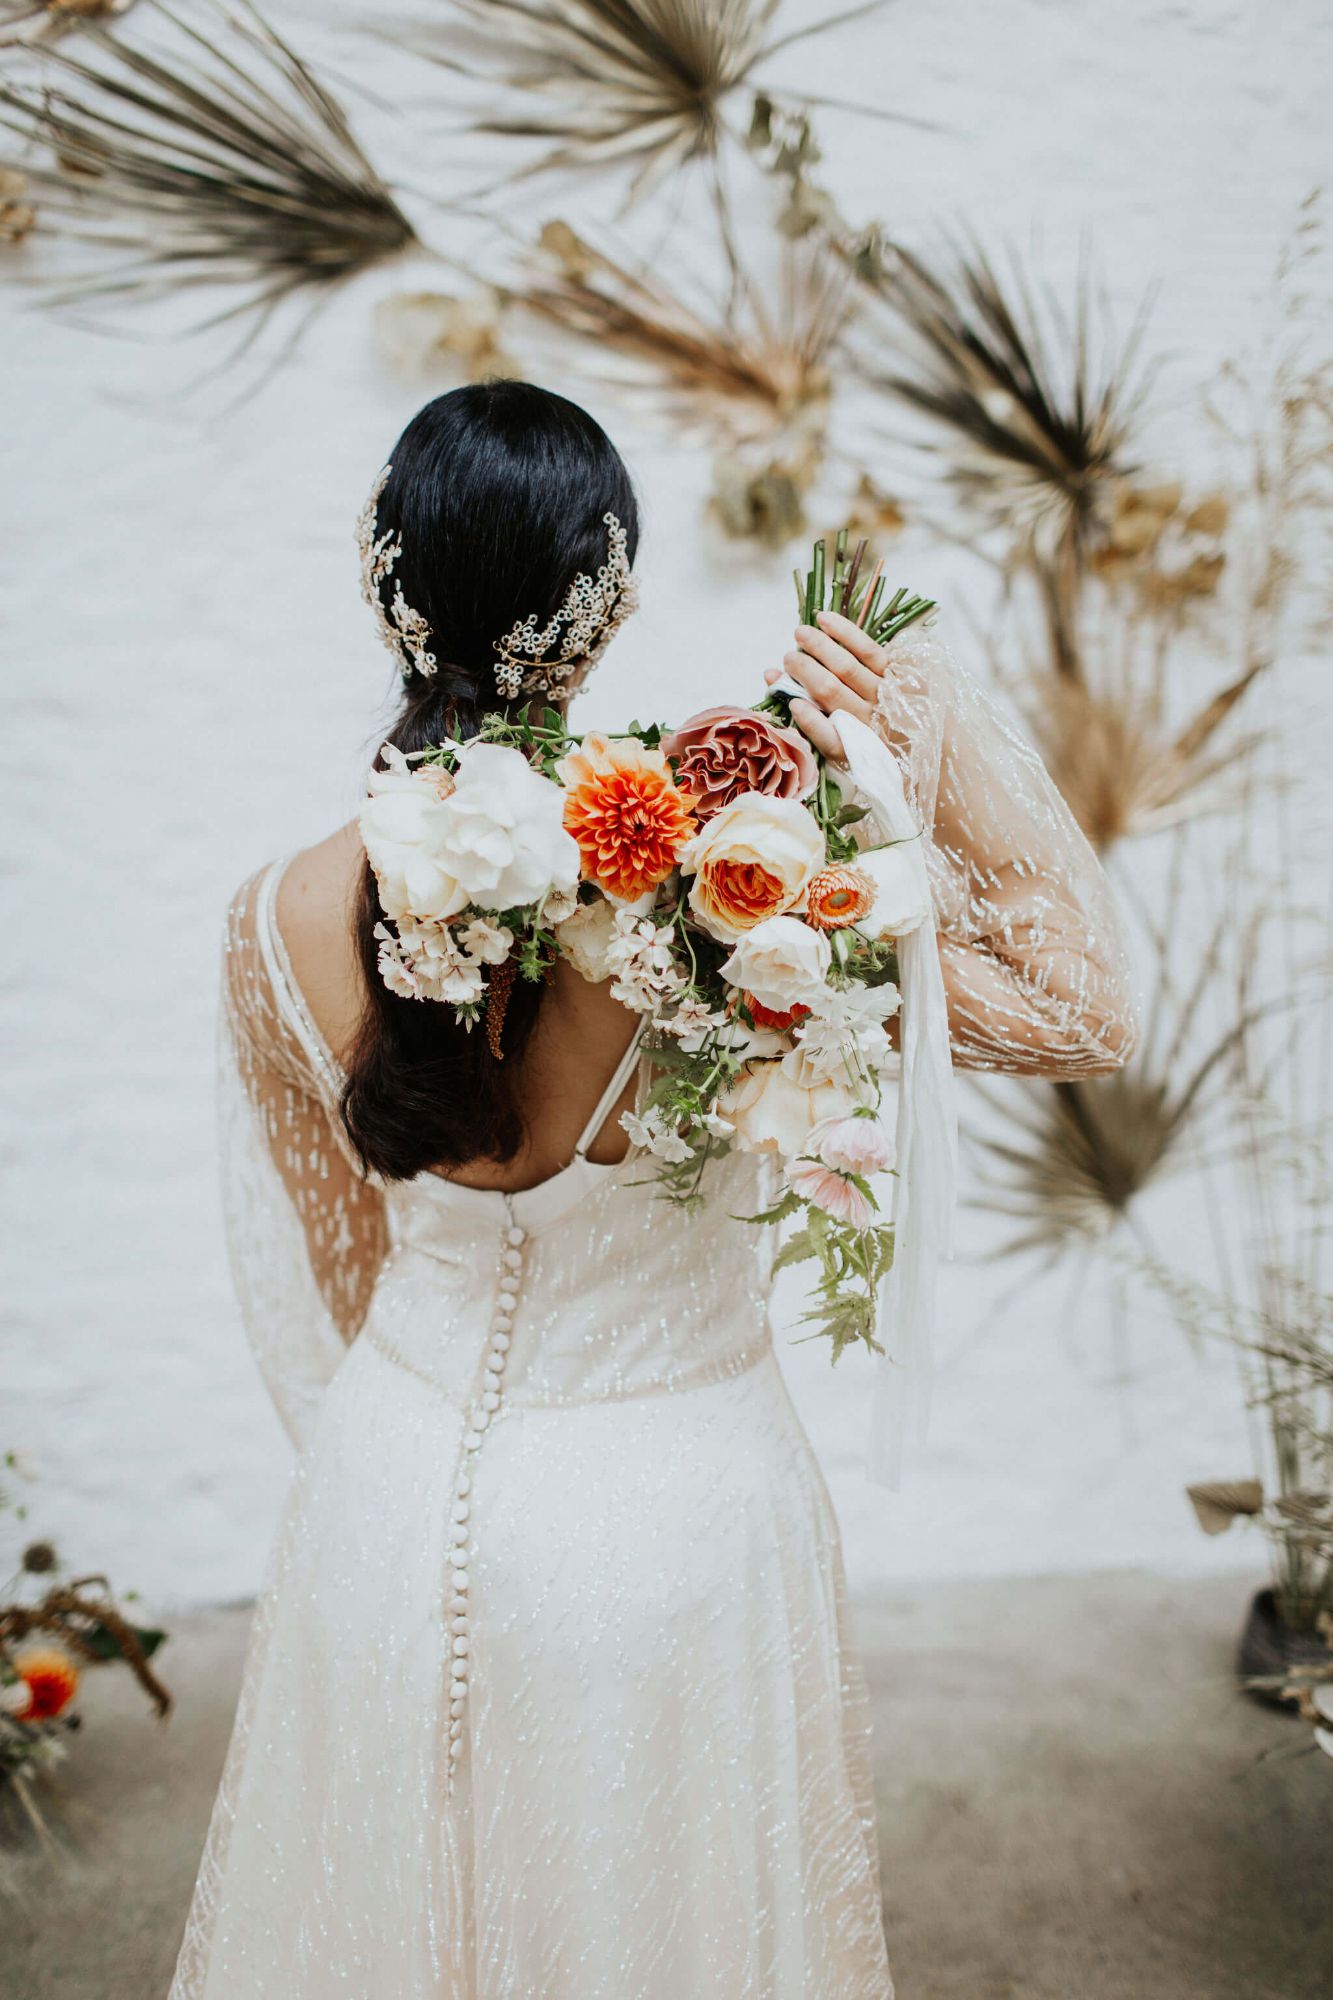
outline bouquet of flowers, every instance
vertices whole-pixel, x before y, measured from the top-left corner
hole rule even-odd
[[[505,1006],[515,978],[544,978],[560,956],[642,1016],[656,1076],[643,1110],[622,1120],[633,1142],[651,1156],[665,1197],[694,1204],[710,1161],[735,1147],[777,1155],[783,1174],[780,1198],[751,1222],[795,1225],[776,1262],[815,1261],[819,1276],[806,1320],[831,1340],[834,1359],[854,1339],[873,1347],[878,1286],[892,1263],[893,1233],[882,1208],[883,1177],[893,1170],[893,1140],[881,1113],[884,1080],[896,1062],[888,1024],[899,1007],[895,941],[927,921],[931,903],[919,839],[874,844],[834,770],[790,724],[787,696],[772,693],[754,707],[712,706],[670,729],[657,724],[574,737],[556,707],[486,715],[476,736],[408,758],[387,746],[359,820],[379,889],[379,972],[393,992],[449,1005],[463,1024],[481,1023],[499,1057]],[[849,558],[843,532],[829,561],[822,541],[796,595],[807,621],[827,602],[885,642],[934,606],[902,591],[883,604],[882,567],[861,583],[865,543]]]
[[[68,1734],[80,1726],[75,1704],[86,1668],[121,1661],[131,1669],[159,1715],[167,1714],[171,1698],[147,1662],[166,1638],[165,1632],[133,1623],[117,1605],[103,1576],[62,1579],[59,1556],[51,1543],[37,1539],[22,1550],[18,1574],[0,1590],[0,1789],[13,1785],[30,1817],[39,1818],[26,1781],[54,1767],[65,1755]],[[0,1488],[0,1512],[12,1504],[9,1492]],[[16,1454],[7,1453],[3,1464],[14,1470]]]

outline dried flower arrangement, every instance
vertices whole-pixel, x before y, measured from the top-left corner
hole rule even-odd
[[[59,1555],[50,1541],[33,1540],[22,1550],[19,1569],[0,1594],[0,1787],[10,1786],[24,1813],[40,1832],[46,1829],[30,1781],[55,1767],[66,1756],[68,1735],[81,1725],[74,1705],[85,1669],[120,1661],[130,1669],[160,1718],[170,1711],[171,1697],[148,1663],[168,1636],[161,1630],[137,1625],[118,1607],[104,1576],[85,1576],[62,1581]],[[14,1505],[9,1491],[0,1491],[0,1509]],[[16,1456],[10,1452],[4,1461],[8,1470],[16,1470]]]
[[[52,305],[142,300],[213,285],[244,286],[243,297],[202,324],[254,314],[251,339],[283,301],[303,293],[317,303],[339,280],[414,243],[414,230],[358,144],[339,102],[246,0],[229,7],[207,0],[217,23],[216,37],[158,7],[154,16],[175,30],[172,48],[155,54],[127,44],[93,22],[80,40],[96,51],[87,57],[44,46],[40,54],[40,81],[29,85],[0,79],[0,123],[50,160],[24,169],[40,204],[41,226],[93,251],[91,266],[48,294]]]
[[[1257,1598],[1240,1656],[1242,1672],[1258,1691],[1292,1703],[1310,1720],[1319,1720],[1318,1689],[1333,1693],[1333,1281],[1330,1277],[1328,1215],[1333,1193],[1333,1071],[1325,1017],[1328,985],[1327,911],[1309,915],[1277,904],[1262,951],[1246,952],[1237,975],[1243,1027],[1235,1049],[1236,1086],[1232,1107],[1238,1141],[1227,1157],[1233,1183],[1228,1211],[1245,1215],[1244,1231],[1224,1230],[1211,1203],[1216,1281],[1207,1285],[1155,1259],[1150,1273],[1190,1334],[1225,1339],[1239,1355],[1247,1402],[1262,1415],[1265,1440],[1260,1477],[1200,1484],[1188,1489],[1202,1528],[1221,1533],[1237,1520],[1250,1518],[1262,1529],[1273,1557],[1273,1590]],[[1266,964],[1291,1005],[1263,1007],[1255,990]]]

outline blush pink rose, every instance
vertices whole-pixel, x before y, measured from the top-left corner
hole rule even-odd
[[[699,712],[661,740],[661,748],[677,765],[677,782],[696,796],[696,817],[703,821],[745,792],[799,801],[810,794],[819,780],[815,755],[799,731],[782,728],[766,715],[734,706],[719,706]]]

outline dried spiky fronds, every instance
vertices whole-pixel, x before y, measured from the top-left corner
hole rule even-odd
[[[126,13],[135,0],[0,0],[0,46],[13,40],[30,44],[51,41],[86,23],[109,19]]]
[[[170,26],[171,50],[150,54],[91,26],[79,44],[96,44],[88,57],[45,48],[40,55],[40,86],[0,82],[0,122],[51,158],[26,170],[39,199],[41,225],[93,249],[94,265],[51,294],[52,304],[145,299],[206,285],[244,286],[244,296],[215,319],[253,311],[259,324],[292,294],[325,295],[331,284],[414,242],[414,232],[359,145],[338,102],[246,0],[209,6],[215,38],[158,5],[153,12]]]
[[[1069,542],[1087,535],[1106,490],[1131,470],[1132,438],[1145,386],[1138,362],[1142,320],[1124,343],[1100,355],[1093,346],[1093,289],[1082,272],[1070,315],[1039,307],[1033,283],[1017,264],[1006,282],[979,245],[956,253],[951,267],[937,272],[911,251],[863,243],[856,266],[863,281],[885,307],[879,345],[862,352],[866,374],[942,427],[948,474],[960,496],[987,522],[1002,528],[1051,562]]]
[[[706,302],[694,306],[658,272],[642,269],[593,245],[563,222],[551,222],[541,233],[541,264],[515,298],[524,308],[589,344],[598,355],[617,354],[637,365],[641,380],[665,393],[674,414],[696,419],[719,450],[781,439],[824,426],[832,384],[832,356],[854,306],[849,281],[838,260],[819,244],[787,246],[781,282],[769,301],[756,283],[743,282],[734,311]]]
[[[1131,623],[1103,630],[1096,644],[1082,648],[1081,664],[1087,677],[1070,678],[1051,670],[1030,671],[1014,690],[1046,765],[1089,839],[1103,853],[1119,840],[1162,830],[1235,803],[1248,757],[1260,738],[1255,731],[1237,735],[1225,726],[1261,668],[1249,665],[1181,721],[1170,716],[1167,654],[1158,636]]]
[[[1071,313],[1063,315],[1053,303],[1039,308],[1035,286],[1018,265],[1006,281],[979,246],[954,252],[950,266],[936,271],[920,257],[871,235],[851,250],[851,263],[885,311],[875,316],[878,339],[859,342],[859,364],[869,383],[898,397],[932,426],[923,448],[942,458],[947,481],[982,530],[996,529],[1006,538],[1005,559],[1032,567],[1045,593],[1058,669],[1070,671],[1079,573],[1107,495],[1132,469],[1133,437],[1146,382],[1138,363],[1143,317],[1123,343],[1093,340],[1094,300],[1087,273],[1081,273]]]
[[[534,97],[545,108],[481,116],[472,129],[546,142],[546,150],[524,172],[641,160],[630,195],[642,195],[681,164],[715,155],[725,124],[725,103],[742,86],[754,88],[757,66],[780,49],[871,10],[859,5],[783,36],[770,33],[780,0],[559,0],[444,0],[450,22],[413,29],[409,46],[465,78]]]

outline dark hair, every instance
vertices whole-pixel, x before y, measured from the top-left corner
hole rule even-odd
[[[520,705],[527,696],[506,702],[496,688],[494,643],[529,612],[545,624],[580,571],[594,574],[607,558],[606,512],[620,519],[631,562],[638,542],[638,507],[626,466],[595,419],[569,400],[527,382],[500,380],[463,387],[435,399],[415,415],[394,447],[376,512],[376,536],[396,535],[402,551],[379,589],[386,610],[399,586],[406,603],[425,618],[437,670],[405,676],[402,708],[384,740],[407,753],[475,734],[484,713]],[[526,1130],[514,1074],[541,1007],[542,983],[516,979],[504,1018],[502,1060],[492,1055],[483,1025],[466,1030],[444,1004],[401,997],[388,990],[378,972],[375,927],[382,919],[374,876],[365,864],[353,924],[364,989],[362,1017],[349,1062],[341,1109],[346,1129],[364,1165],[392,1181],[478,1159],[509,1160],[519,1150]]]

